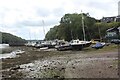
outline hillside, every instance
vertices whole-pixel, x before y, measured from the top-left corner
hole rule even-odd
[[[9,33],[1,32],[0,33],[1,37],[0,35],[0,40],[2,40],[0,43],[4,43],[12,45],[23,45],[26,41],[27,40],[20,38],[22,37],[18,37]]]

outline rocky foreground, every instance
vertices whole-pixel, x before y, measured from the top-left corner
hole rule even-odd
[[[20,54],[20,57],[14,58],[3,59],[2,62],[2,70],[1,70],[3,79],[4,78],[118,78],[118,53],[117,49],[112,50],[102,51],[102,52],[98,50],[96,51],[61,51],[51,50],[43,51],[37,50],[33,48],[28,48],[24,47],[25,52],[24,54]]]

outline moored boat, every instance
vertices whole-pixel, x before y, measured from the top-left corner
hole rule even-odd
[[[90,41],[81,41],[78,39],[76,40],[72,40],[70,43],[71,48],[74,50],[81,50],[83,48],[88,47],[92,44],[91,43]]]
[[[103,48],[105,45],[104,43],[99,42],[97,43],[96,44],[92,46],[92,48],[99,49]]]

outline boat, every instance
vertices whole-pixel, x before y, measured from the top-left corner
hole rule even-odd
[[[99,49],[103,48],[105,45],[104,43],[98,42],[96,44],[92,46],[92,48]]]
[[[48,49],[53,48],[55,48],[56,43],[53,41],[40,41],[42,42],[37,42],[35,46],[37,48],[41,48],[48,47]]]
[[[72,49],[69,42],[68,42],[64,40],[58,40],[57,39],[55,48],[59,51],[71,50]]]
[[[84,40],[78,40],[80,39],[73,40],[70,42],[70,46],[71,46],[73,50],[81,50],[82,48],[89,47],[91,45],[91,41],[86,41],[85,34],[84,24],[84,20],[83,19],[84,19],[83,14],[82,12],[82,25],[83,32]]]
[[[72,50],[72,48],[70,44],[63,44],[61,45],[55,46],[55,48],[59,51]]]
[[[36,45],[37,41],[31,41],[33,40],[29,41],[25,44],[27,47],[34,47]]]
[[[71,45],[72,50],[82,50],[82,48],[88,47],[92,44],[91,43],[90,41],[81,41],[78,39],[76,40],[72,40],[70,43],[70,47]]]

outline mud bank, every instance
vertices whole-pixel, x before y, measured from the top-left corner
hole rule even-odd
[[[19,57],[3,59],[2,60],[1,65],[2,63],[2,69],[0,72],[2,72],[2,77],[5,78],[118,78],[118,54],[117,49],[113,50],[101,51],[103,50],[89,51],[60,51],[50,50],[44,51],[38,50],[34,48],[28,47],[20,47],[19,49],[23,50],[26,52],[22,54],[19,54]]]
[[[79,56],[74,57],[70,56],[66,56],[62,57],[64,56],[54,57],[56,56],[42,60],[38,60],[31,63],[27,64],[20,65],[20,68],[23,68],[18,71],[22,72],[27,78],[52,78],[56,77],[63,78],[118,78],[118,74],[117,73],[118,69],[117,62],[116,62],[117,60],[118,59],[113,57],[109,58],[105,57],[99,58],[91,57],[87,58],[82,56],[78,57]]]

